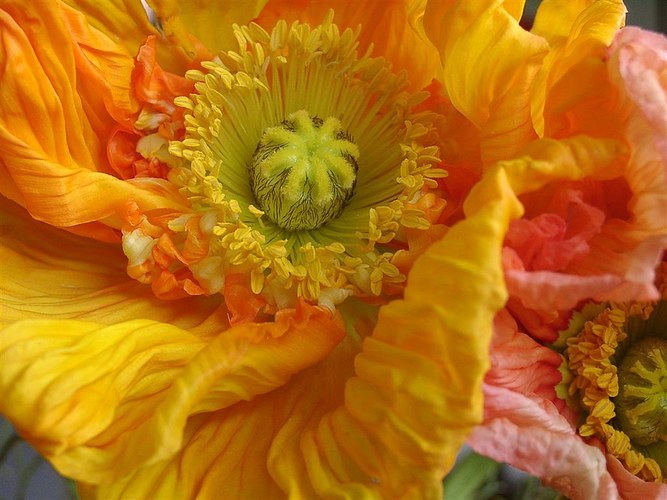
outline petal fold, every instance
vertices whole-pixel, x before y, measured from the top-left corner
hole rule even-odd
[[[655,162],[637,162],[621,142],[578,136],[559,141],[544,139],[535,142],[523,151],[524,155],[514,160],[499,163],[507,170],[516,193],[520,195],[526,211],[525,223],[537,224],[546,214],[564,222],[566,229],[562,237],[569,237],[570,245],[579,244],[583,247],[573,253],[567,263],[546,259],[541,261],[548,269],[530,264],[525,248],[517,245],[518,225],[511,226],[506,244],[519,258],[520,263],[505,261],[507,283],[511,295],[520,297],[524,306],[539,310],[564,309],[586,299],[623,301],[632,300],[653,300],[658,297],[654,284],[654,270],[667,240],[667,228],[664,217],[667,210],[667,196],[662,168]],[[562,203],[563,199],[572,201],[574,194],[586,203],[579,209],[574,202]],[[546,244],[555,245],[557,237],[547,240],[540,251],[543,256],[548,254]],[[602,213],[605,220],[592,223],[590,217],[598,218]],[[579,219],[575,215],[577,209],[582,215]],[[561,251],[559,259],[565,257]]]
[[[506,2],[498,0],[491,2],[479,0],[431,0],[426,7],[425,18],[426,33],[439,50],[443,65],[441,78],[448,96],[459,111],[480,128],[482,159],[486,164],[512,156],[536,136],[530,117],[530,92],[533,81],[548,50],[548,46],[545,40],[522,29],[518,24],[524,1]]]
[[[363,53],[373,47],[373,56],[382,57],[390,61],[394,72],[405,70],[411,87],[417,89],[427,86],[442,69],[437,50],[425,35],[423,25],[426,0],[368,0],[361,2],[354,0],[337,0],[326,2],[307,0],[269,0],[256,21],[266,29],[271,29],[279,19],[285,19],[288,23],[298,20],[315,26],[321,23],[330,8],[334,10],[334,23],[342,29],[360,30],[359,41],[359,51]]]
[[[128,472],[129,466],[138,466],[152,458],[155,449],[162,443],[151,429],[159,425],[156,417],[150,419],[176,375],[205,344],[195,336],[173,326],[142,320],[135,320],[104,327],[94,323],[70,320],[27,320],[13,324],[0,332],[0,362],[3,367],[0,377],[0,390],[3,395],[0,410],[16,427],[18,432],[52,463],[61,474],[92,482],[109,481]]]
[[[553,406],[546,402],[540,403],[520,394],[501,387],[485,386],[486,423],[475,430],[468,442],[474,450],[497,461],[510,463],[533,475],[543,478],[546,484],[558,490],[574,500],[596,499],[601,500],[619,498],[615,483],[607,471],[605,456],[599,449],[584,443]]]
[[[488,365],[488,349],[493,317],[505,300],[500,263],[500,247],[509,219],[517,216],[519,209],[503,171],[497,168],[467,205],[467,217],[417,259],[409,279],[405,298],[382,308],[377,324],[365,341],[358,340],[355,333],[367,331],[372,317],[365,308],[345,307],[347,335],[321,362],[296,374],[286,384],[264,394],[209,413],[202,413],[187,419],[182,450],[165,461],[143,468],[115,483],[88,490],[90,494],[109,497],[158,495],[213,497],[224,489],[249,498],[320,498],[441,498],[442,478],[451,465],[467,433],[482,420],[481,380]],[[433,269],[443,270],[434,276]]]
[[[243,324],[225,331],[208,344],[192,334],[172,326],[144,320],[135,320],[104,327],[90,322],[37,320],[17,322],[0,332],[0,360],[4,368],[0,380],[0,388],[4,394],[1,409],[24,436],[64,474],[89,484],[118,483],[122,477],[147,465],[166,460],[180,449],[187,420],[191,415],[230,406],[281,386],[295,373],[320,361],[342,338],[344,331],[327,311],[305,306],[302,310],[281,312],[275,323]]]
[[[445,237],[432,245],[416,262],[409,277],[404,299],[382,307],[373,335],[364,341],[361,352],[354,360],[355,375],[347,381],[342,406],[320,416],[321,406],[313,417],[299,416],[281,431],[273,445],[269,465],[272,475],[287,492],[297,497],[357,495],[382,498],[440,498],[442,477],[451,466],[465,436],[482,417],[481,382],[488,365],[487,352],[493,314],[504,304],[504,290],[497,252],[509,218],[517,216],[518,207],[502,171],[498,170],[485,191],[471,195],[467,208],[469,217],[452,228]],[[296,432],[305,425],[306,433]]]

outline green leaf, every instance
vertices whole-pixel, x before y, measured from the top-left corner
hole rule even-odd
[[[502,464],[498,463],[491,459],[473,452],[471,452],[461,458],[445,479],[444,484],[444,500],[480,500],[484,498],[490,498],[499,492],[501,483],[497,480]]]

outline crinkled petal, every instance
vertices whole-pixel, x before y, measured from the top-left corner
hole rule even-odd
[[[499,386],[529,395],[536,395],[548,400],[555,401],[556,397],[555,387],[561,381],[561,374],[559,368],[562,359],[555,351],[545,348],[528,336],[518,331],[516,323],[510,314],[503,310],[497,316],[495,320],[495,330],[491,347],[491,368],[485,379],[486,383],[490,385]]]
[[[497,246],[510,216],[515,214],[516,206],[500,171],[492,188],[476,195],[467,206],[469,218],[455,226],[443,239],[433,244],[416,262],[409,277],[404,299],[382,307],[373,335],[363,343],[361,352],[354,360],[355,376],[347,381],[343,405],[324,415],[300,416],[283,431],[274,444],[270,465],[273,476],[295,497],[362,495],[390,498],[415,496],[424,498],[439,497],[442,475],[450,468],[465,433],[481,416],[482,403],[477,391],[488,362],[486,352],[491,318],[494,310],[504,302],[503,289],[497,269]],[[307,422],[308,432],[302,434],[300,420]]]
[[[0,197],[0,260],[3,264],[0,283],[0,325],[30,318],[57,319],[82,319],[109,325],[134,318],[145,318],[172,324],[192,331],[199,335],[215,334],[229,326],[227,311],[217,298],[194,297],[177,301],[164,301],[157,299],[149,288],[129,278],[126,272],[127,260],[118,245],[110,245],[71,234],[32,220],[21,208]]]
[[[157,35],[158,31],[151,23],[145,8],[140,0],[61,0],[70,6],[85,15],[91,26],[105,34],[109,38],[120,44],[124,45],[128,53],[134,57],[139,47],[149,35]]]
[[[225,331],[208,344],[192,334],[173,326],[144,320],[134,320],[110,326],[71,320],[35,320],[18,322],[0,332],[0,361],[3,366],[0,383],[3,398],[0,409],[17,427],[18,431],[52,462],[61,473],[88,483],[112,483],[141,466],[165,460],[180,448],[186,420],[192,414],[225,407],[279,387],[294,373],[319,361],[341,340],[344,330],[329,312],[306,306],[301,309],[281,312],[275,323],[243,324]]]
[[[21,2],[4,2],[0,14],[1,33],[0,44],[2,94],[0,98],[0,155],[2,162],[0,185],[4,194],[26,207],[34,217],[54,225],[70,227],[111,217],[127,199],[135,198],[140,205],[157,206],[182,206],[171,200],[177,193],[165,183],[145,181],[132,184],[121,181],[105,173],[111,170],[106,159],[106,139],[104,134],[112,120],[106,109],[120,103],[121,85],[114,77],[104,73],[128,74],[133,61],[116,50],[118,46],[87,28],[84,21],[69,8],[55,4],[46,5]],[[110,218],[106,223],[118,225],[119,221]]]
[[[155,450],[162,444],[158,432],[160,425],[156,412],[166,390],[192,357],[205,346],[203,341],[191,334],[172,326],[143,320],[135,320],[104,327],[95,323],[70,320],[27,320],[13,324],[0,332],[0,358],[3,368],[0,374],[1,411],[15,426],[20,433],[64,475],[91,481],[108,481],[151,459]]]
[[[535,128],[540,136],[561,137],[569,135],[575,130],[579,133],[595,134],[604,130],[608,137],[616,137],[620,129],[616,118],[609,111],[615,107],[609,105],[616,97],[613,87],[607,83],[604,60],[607,49],[615,34],[624,23],[626,10],[622,0],[606,0],[590,2],[573,1],[561,12],[560,1],[546,3],[544,8],[540,7],[536,20],[535,32],[542,33],[552,27],[553,33],[545,33],[550,42],[550,50],[535,80],[531,96],[531,111]]]
[[[539,4],[531,31],[532,32],[547,39],[552,46],[568,36],[576,19],[582,11],[599,0],[542,0]]]
[[[631,139],[640,138],[645,132],[651,136],[658,150],[663,163],[667,170],[667,36],[631,27],[619,31],[610,50],[610,60],[609,71],[612,79],[623,91],[625,98],[636,106],[636,110],[631,119],[630,127],[638,131]],[[645,126],[635,122],[645,121]]]
[[[606,500],[619,498],[615,483],[607,471],[605,455],[597,448],[584,443],[550,402],[543,400],[535,400],[505,388],[485,385],[485,423],[474,430],[468,442],[474,450],[495,460],[510,464],[541,478],[546,483],[574,500]]]
[[[436,49],[424,33],[423,22],[426,0],[368,0],[361,2],[354,0],[337,0],[326,2],[303,0],[269,0],[257,21],[266,29],[272,28],[279,19],[285,19],[288,23],[297,20],[308,23],[314,26],[321,23],[330,8],[334,10],[334,23],[342,29],[349,28],[353,30],[361,29],[359,39],[361,54],[373,46],[373,56],[382,57],[392,62],[393,72],[406,71],[410,85],[414,88],[421,88],[429,84],[442,68]]]
[[[645,481],[628,471],[618,459],[609,453],[607,456],[607,469],[615,481],[622,499],[642,499],[646,498],[657,499],[667,498],[667,484]]]
[[[472,0],[433,0],[428,3],[424,20],[426,32],[438,49],[444,66],[441,78],[448,96],[459,111],[480,128],[482,159],[486,163],[513,156],[526,144],[535,138],[530,116],[530,91],[533,80],[548,49],[546,40],[525,31],[518,24],[524,2],[518,1],[513,2]]]

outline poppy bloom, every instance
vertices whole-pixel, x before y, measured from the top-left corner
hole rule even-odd
[[[482,417],[481,389],[493,316],[505,301],[499,250],[509,218],[518,214],[512,197],[480,198],[463,207],[463,200],[481,172],[478,123],[493,107],[515,107],[527,94],[506,100],[502,94],[512,73],[519,82],[531,76],[535,65],[469,79],[465,57],[455,68],[426,36],[423,2],[333,2],[325,8],[316,2],[149,2],[157,19],[151,24],[140,2],[26,2],[2,0],[0,14],[3,63],[0,126],[3,227],[2,332],[0,336],[0,411],[63,475],[76,479],[83,494],[106,497],[215,497],[224,494],[254,498],[287,496],[441,497],[441,480],[467,433]],[[506,35],[506,43],[480,65],[486,72],[511,52],[532,62],[545,48],[516,25],[520,11],[482,2],[461,2]],[[485,88],[474,122],[456,110],[448,96],[458,84],[460,93]],[[478,43],[462,24],[449,35],[475,51]],[[457,13],[438,12],[432,14],[456,24]]]
[[[664,250],[667,245],[667,153],[665,138],[667,127],[667,38],[631,27],[620,30],[623,15],[609,3],[598,2],[576,13],[573,9],[571,27],[547,24],[548,7],[538,11],[535,30],[552,30],[553,57],[540,79],[544,105],[532,117],[543,128],[543,143],[557,149],[569,144],[572,157],[548,158],[547,149],[533,151],[532,157],[505,163],[526,214],[510,224],[503,248],[504,269],[510,297],[505,311],[498,315],[492,349],[492,366],[485,383],[485,424],[474,431],[469,443],[481,453],[512,464],[535,475],[572,498],[662,498],[667,494],[665,448],[665,333]],[[581,85],[582,74],[593,86]]]

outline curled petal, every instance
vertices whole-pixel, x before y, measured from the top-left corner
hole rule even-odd
[[[144,468],[113,484],[101,486],[93,492],[103,496],[137,496],[169,494],[207,497],[229,487],[242,496],[265,498],[287,495],[300,498],[329,497],[398,497],[441,498],[441,477],[450,468],[467,431],[482,419],[481,381],[488,364],[487,353],[493,315],[505,300],[499,261],[501,240],[510,217],[517,215],[517,205],[501,169],[496,171],[492,181],[467,204],[469,218],[459,223],[415,261],[404,299],[382,308],[376,326],[366,308],[344,307],[349,335],[318,364],[295,375],[287,384],[263,395],[208,413],[198,414],[187,421],[182,450],[165,461]],[[371,334],[361,343],[358,334]],[[177,471],[186,471],[176,482]],[[434,275],[433,267],[444,271]]]
[[[144,320],[136,320],[105,327],[90,322],[42,320],[24,321],[13,324],[0,333],[0,359],[4,368],[0,380],[3,397],[1,409],[16,424],[19,431],[65,475],[93,484],[113,482],[142,466],[165,460],[179,449],[186,420],[191,414],[231,405],[241,400],[247,400],[284,384],[292,374],[321,360],[340,340],[344,332],[328,313],[313,307],[295,311],[285,311],[276,323],[244,324],[223,332],[208,346],[196,336],[172,326]]]
[[[617,458],[610,454],[607,454],[607,468],[616,483],[617,487],[622,498],[653,498],[658,499],[663,498],[667,498],[667,484],[645,481],[628,471]]]
[[[125,200],[135,198],[140,205],[159,206],[179,205],[167,199],[173,195],[165,183],[125,183],[107,174],[111,171],[106,158],[106,133],[111,131],[112,116],[121,116],[131,104],[129,98],[123,100],[123,91],[129,92],[129,78],[124,89],[120,81],[129,76],[133,63],[121,47],[87,25],[80,15],[59,4],[48,5],[19,2],[4,2],[0,15],[0,58],[2,94],[0,101],[0,154],[2,161],[0,171],[2,192],[27,208],[35,218],[57,226],[71,227],[105,219],[108,225],[118,225],[119,221],[111,217]]]
[[[548,49],[546,41],[539,37],[523,30],[518,23],[524,2],[432,0],[427,5],[424,21],[427,34],[438,49],[444,66],[441,79],[454,106],[480,129],[482,160],[487,163],[512,156],[535,137],[530,115],[530,93],[533,80]]]
[[[571,206],[559,221],[566,224],[563,234],[569,235],[571,245],[579,241],[580,249],[572,249],[566,264],[562,253],[558,259],[541,259],[542,269],[527,258],[534,254],[523,245],[517,225],[509,234],[506,244],[515,251],[521,263],[517,266],[515,261],[506,269],[507,283],[511,294],[520,297],[526,307],[543,310],[573,307],[579,300],[591,298],[598,300],[652,300],[658,297],[654,284],[654,270],[666,241],[667,233],[663,214],[667,211],[667,195],[661,167],[657,163],[639,164],[627,157],[623,147],[619,142],[580,137],[558,141],[543,139],[534,143],[524,151],[525,156],[502,164],[507,168],[517,193],[524,193],[521,199],[527,212],[527,219],[549,212],[550,199],[558,206],[558,196],[572,198],[568,190],[576,188],[604,214],[604,223],[590,224],[600,213],[591,211],[593,206],[585,206],[586,217],[575,217]],[[547,255],[543,248],[540,255]]]
[[[15,425],[19,433],[48,458],[62,474],[92,482],[109,481],[128,472],[129,468],[150,460],[161,443],[159,437],[160,421],[146,417],[154,413],[173,380],[189,361],[205,345],[197,337],[175,327],[143,320],[136,320],[105,327],[94,323],[70,320],[28,320],[15,323],[0,332],[0,357],[3,369],[0,375],[0,385],[3,396],[0,410]]]
[[[518,331],[516,323],[510,314],[502,310],[497,316],[495,322],[495,329],[491,349],[491,368],[485,379],[488,385],[501,386],[528,395],[535,395],[551,401],[557,401],[555,388],[562,378],[559,369],[561,358],[556,352],[545,348],[526,335]]]
[[[658,150],[663,163],[667,170],[667,37],[633,27],[629,27],[618,32],[610,49],[611,61],[609,68],[611,78],[623,92],[625,99],[633,103],[636,108],[629,126],[638,130],[632,138],[638,140],[645,131],[650,134]]]
[[[558,490],[574,500],[594,499],[603,500],[619,498],[615,483],[607,471],[605,455],[597,448],[584,443],[550,402],[533,399],[501,387],[484,386],[486,416],[484,425],[476,428],[468,442],[474,450],[495,460],[511,464],[543,479],[546,484]]]

